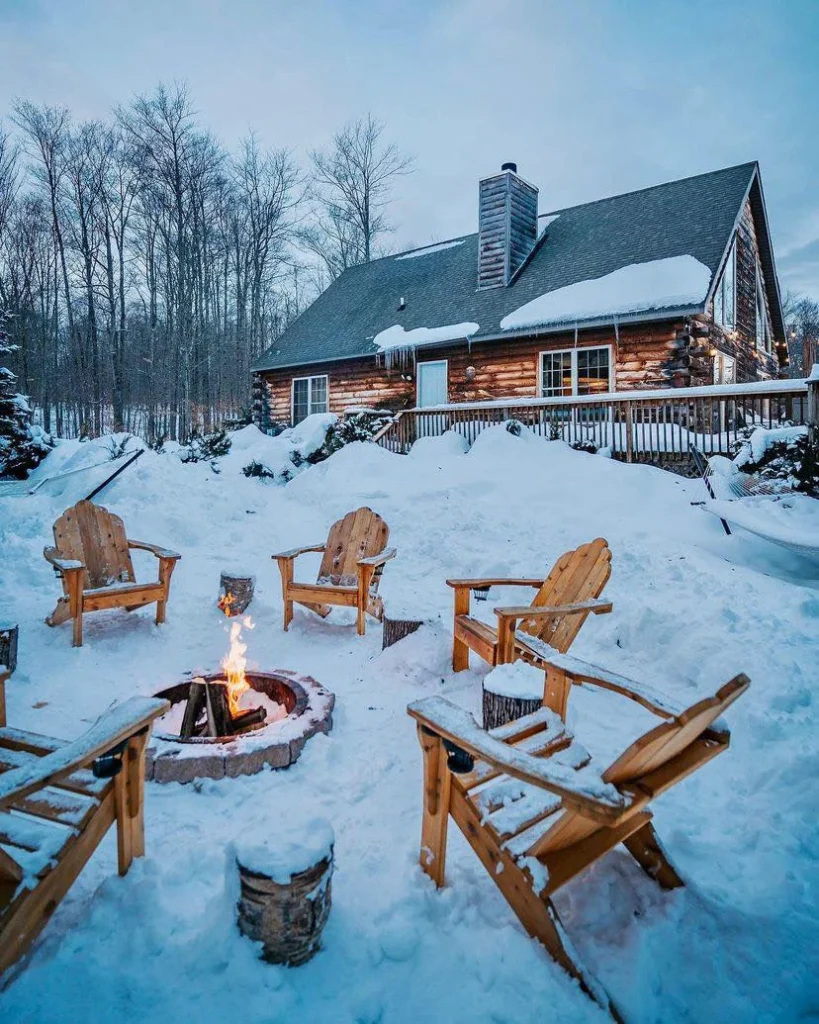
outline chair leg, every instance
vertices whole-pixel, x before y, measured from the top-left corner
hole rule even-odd
[[[291,623],[294,615],[294,606],[293,601],[285,598],[283,605],[283,630],[288,631],[290,623]]]
[[[83,574],[73,572],[67,575],[68,593],[70,612],[73,623],[73,635],[72,642],[74,647],[81,647],[83,643],[83,626],[82,622],[83,608]]]
[[[419,726],[418,735],[423,753],[424,796],[420,861],[420,865],[439,888],[444,885],[451,776],[447,763],[447,754],[440,736],[432,735]]]
[[[133,845],[133,829],[128,804],[128,772],[126,763],[114,778],[114,793],[117,833],[118,873],[124,876],[130,867],[134,856]],[[127,761],[127,748],[122,760]]]
[[[452,663],[453,671],[458,672],[469,668],[469,648],[466,643],[457,636],[457,621],[459,616],[469,614],[471,598],[471,593],[468,588],[456,587],[454,597],[453,644]]]
[[[664,850],[660,840],[650,821],[623,841],[626,848],[647,874],[655,880],[662,888],[671,889],[684,886],[684,880],[680,877]]]
[[[553,958],[572,978],[576,979],[584,992],[608,1011],[614,1020],[621,1024],[623,1019],[599,983],[595,982],[576,961],[572,948],[565,938],[563,929],[551,900],[541,897],[534,891],[530,876],[520,868],[516,860],[493,840],[474,808],[454,786],[451,793],[451,804],[453,816],[460,829],[527,932],[544,946]]]

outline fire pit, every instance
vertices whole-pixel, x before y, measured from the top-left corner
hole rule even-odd
[[[307,740],[318,732],[328,733],[332,726],[333,695],[311,678],[285,670],[272,672],[246,671],[245,646],[241,640],[241,623],[235,621],[231,628],[231,647],[220,672],[190,678],[163,690],[157,695],[171,702],[170,711],[156,721],[146,757],[146,777],[159,782],[188,782],[200,777],[216,779],[256,773],[264,767],[285,768],[297,760]]]

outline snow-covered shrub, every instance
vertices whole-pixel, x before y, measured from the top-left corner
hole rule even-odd
[[[374,435],[393,418],[390,413],[376,410],[360,410],[340,418],[328,428],[323,444],[307,457],[307,461],[314,464],[322,461],[346,445],[354,442],[371,441]]]
[[[113,435],[108,438],[105,446],[109,461],[113,461],[124,455],[132,438],[131,434],[126,433],[121,435]]]
[[[160,434],[155,436],[146,442],[147,448],[157,454],[162,454],[169,437],[165,434]]]
[[[219,430],[209,434],[202,434],[197,428],[183,443],[180,450],[180,458],[183,463],[193,463],[204,461],[213,464],[214,461],[227,455],[231,447],[231,441],[225,430]]]
[[[30,471],[37,466],[53,447],[50,437],[40,429],[32,425],[32,412],[25,397],[16,391],[16,375],[9,369],[0,364],[0,475],[24,480]],[[0,358],[15,349],[7,341],[7,336],[0,326]]]
[[[268,479],[275,480],[276,474],[265,466],[264,464],[257,460],[253,460],[242,468],[242,472],[245,477],[251,478]]]
[[[819,451],[809,443],[807,427],[787,427],[770,430],[755,428],[741,442],[733,464],[740,470],[769,482],[781,481],[783,490],[793,490],[819,498]]]
[[[570,443],[570,447],[575,451],[586,452],[592,454],[596,454],[598,451],[598,446],[592,441],[584,439],[580,439]]]
[[[504,424],[506,430],[511,434],[518,437],[520,436],[524,425],[519,421],[511,417],[510,419],[506,420]]]

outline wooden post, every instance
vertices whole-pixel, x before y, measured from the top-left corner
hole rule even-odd
[[[10,675],[14,672],[17,664],[17,654],[18,648],[19,628],[17,624],[4,624],[0,626],[0,668],[5,667]]]
[[[806,420],[808,428],[809,444],[819,451],[819,363],[814,363],[811,374],[807,379],[807,401]]]
[[[633,462],[633,407],[631,401],[624,402],[626,435],[626,459],[627,463]]]

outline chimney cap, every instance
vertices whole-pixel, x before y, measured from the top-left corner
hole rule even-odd
[[[501,167],[501,171],[510,171],[517,174],[517,164],[514,162],[504,162]]]

